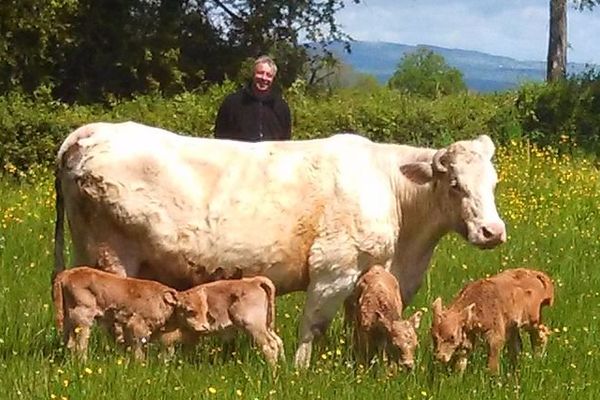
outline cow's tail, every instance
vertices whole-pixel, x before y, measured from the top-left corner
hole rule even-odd
[[[260,286],[265,292],[267,296],[267,308],[268,306],[267,315],[267,325],[270,329],[274,331],[275,327],[274,328],[275,315],[276,311],[275,302],[276,290],[274,285],[270,279],[263,277],[258,277],[260,280]]]
[[[64,198],[58,168],[55,174],[55,193],[56,197],[55,204],[56,218],[55,222],[54,243],[54,270],[52,276],[52,283],[55,280],[57,275],[65,269],[64,256]]]
[[[539,272],[537,275],[538,280],[542,283],[545,291],[544,299],[542,305],[546,305],[551,306],[554,304],[554,285],[550,277],[544,273]]]
[[[64,274],[60,274],[54,277],[52,285],[52,294],[55,311],[55,321],[58,333],[62,333],[64,326],[64,299],[62,282]]]

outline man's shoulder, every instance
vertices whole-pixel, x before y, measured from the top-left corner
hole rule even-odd
[[[222,103],[223,106],[228,105],[235,105],[241,102],[244,97],[244,88],[240,88],[235,91],[225,96]]]
[[[281,108],[284,110],[289,110],[289,106],[287,102],[281,93],[281,92],[274,94],[273,99],[275,108]]]

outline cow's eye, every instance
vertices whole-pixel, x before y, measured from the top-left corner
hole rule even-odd
[[[449,185],[452,192],[457,193],[462,193],[464,192],[462,187],[456,178],[452,178],[449,182]]]

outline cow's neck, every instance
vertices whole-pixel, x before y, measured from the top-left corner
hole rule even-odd
[[[439,241],[450,229],[447,219],[436,200],[435,187],[433,183],[418,185],[404,179],[401,186],[397,192],[398,198],[398,219],[400,228],[392,263],[392,271],[399,281],[404,302],[409,303],[422,282],[423,277],[428,267],[435,247]]]

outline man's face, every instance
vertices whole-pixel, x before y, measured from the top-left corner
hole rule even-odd
[[[256,65],[254,69],[253,82],[254,90],[259,93],[264,93],[269,91],[272,85],[274,78],[274,72],[272,68],[266,63],[261,63]]]

